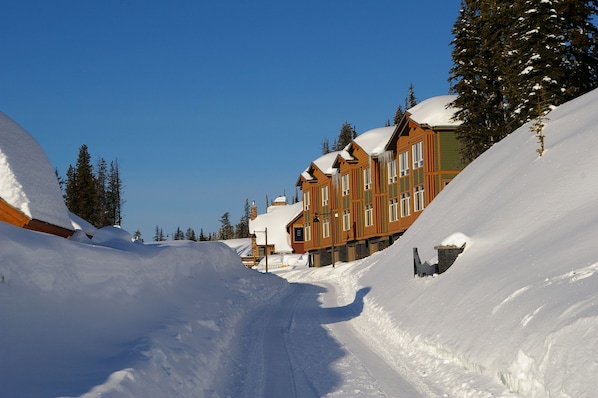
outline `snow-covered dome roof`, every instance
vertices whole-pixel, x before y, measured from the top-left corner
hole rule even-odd
[[[450,106],[451,103],[456,99],[456,95],[445,95],[430,98],[422,102],[407,110],[410,115],[410,119],[421,125],[427,125],[432,127],[437,126],[458,126],[462,122],[453,120],[454,115],[458,109]]]
[[[71,230],[73,229],[54,170],[44,151],[35,139],[21,127],[4,113],[0,112],[0,197],[11,206],[19,210],[29,218],[41,221]]]

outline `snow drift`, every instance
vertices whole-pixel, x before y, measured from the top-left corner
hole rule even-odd
[[[178,241],[147,245],[132,241],[128,232],[112,227],[100,229],[91,241],[82,234],[74,241],[25,230],[0,223],[0,376],[0,397],[94,396],[111,397],[202,396],[219,363],[223,348],[228,346],[237,321],[249,308],[279,292],[286,286],[281,279],[246,269],[235,252],[222,243]]]
[[[593,91],[550,112],[544,131],[546,147],[543,157],[538,157],[536,139],[525,125],[493,147],[471,164],[436,198],[404,236],[386,251],[360,265],[368,270],[360,272],[359,286],[373,286],[368,313],[372,321],[382,323],[380,314],[390,314],[386,328],[390,339],[412,351],[414,346],[460,364],[464,368],[490,376],[511,391],[534,396],[592,396],[598,382],[598,279],[598,204],[598,127],[598,91]],[[434,278],[414,279],[412,249],[417,246],[422,261],[436,258],[435,245],[451,243],[466,243],[466,249],[447,272]]]

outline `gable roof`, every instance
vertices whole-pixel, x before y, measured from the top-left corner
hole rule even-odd
[[[52,165],[41,147],[31,135],[4,113],[0,112],[0,197],[9,205],[31,219],[70,230],[74,230]]]
[[[323,155],[317,159],[313,161],[307,169],[301,173],[296,185],[300,187],[302,178],[308,181],[314,180],[313,174],[315,169],[319,169],[323,174],[330,175],[336,173],[336,169],[334,167],[335,161],[337,157],[342,151],[335,151]]]
[[[386,147],[397,127],[398,126],[388,126],[386,127],[376,128],[365,132],[358,136],[342,150],[338,157],[335,160],[333,167],[338,167],[340,158],[349,162],[355,159],[353,155],[356,145],[363,150],[368,156],[374,158],[380,156],[386,151]]]

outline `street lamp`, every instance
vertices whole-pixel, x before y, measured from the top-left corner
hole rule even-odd
[[[268,238],[267,227],[263,230],[265,231],[258,231],[254,230],[252,234],[252,236],[255,240],[256,238],[256,232],[261,232],[265,233],[265,264],[266,268],[265,272],[268,273]]]
[[[334,249],[335,233],[334,235],[335,227],[335,223],[334,221],[335,217],[338,217],[338,213],[334,212],[334,214],[327,212],[323,213],[319,214],[325,216],[329,215],[333,215],[333,217],[331,217],[331,247],[332,263],[333,269],[335,266],[335,253]],[[313,221],[315,223],[319,223],[320,221],[317,211],[314,216]]]

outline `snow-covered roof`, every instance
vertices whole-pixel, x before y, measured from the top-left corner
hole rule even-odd
[[[301,173],[301,176],[306,180],[312,180],[313,178],[310,173],[310,169],[314,166],[321,170],[325,174],[332,174],[336,173],[336,169],[333,167],[335,163],[336,157],[344,151],[335,151],[323,155],[317,159],[312,162],[308,168]]]
[[[326,154],[313,161],[313,164],[325,174],[333,174],[337,171],[333,167],[335,161],[340,152],[341,151],[335,151]]]
[[[451,103],[456,99],[456,95],[445,95],[430,98],[422,102],[407,110],[410,116],[410,119],[421,125],[428,125],[432,127],[447,126],[458,126],[462,122],[453,120],[453,116],[458,109],[450,106]]]
[[[29,218],[72,230],[73,228],[54,170],[44,151],[35,139],[14,121],[5,114],[0,111],[0,197],[10,205],[19,210]]]
[[[300,214],[303,208],[303,202],[299,202],[294,204],[281,206],[268,206],[267,213],[259,215],[254,219],[249,221],[249,232],[256,235],[256,244],[262,246],[266,245],[266,237],[264,232],[267,227],[267,233],[268,245],[274,245],[274,251],[277,253],[291,253],[293,250],[290,240],[290,236],[286,228],[287,224]]]
[[[352,143],[348,144],[345,148],[346,151],[353,143],[359,145],[369,156],[377,156],[384,152],[387,144],[396,128],[395,126],[376,128],[365,132],[355,138]]]

